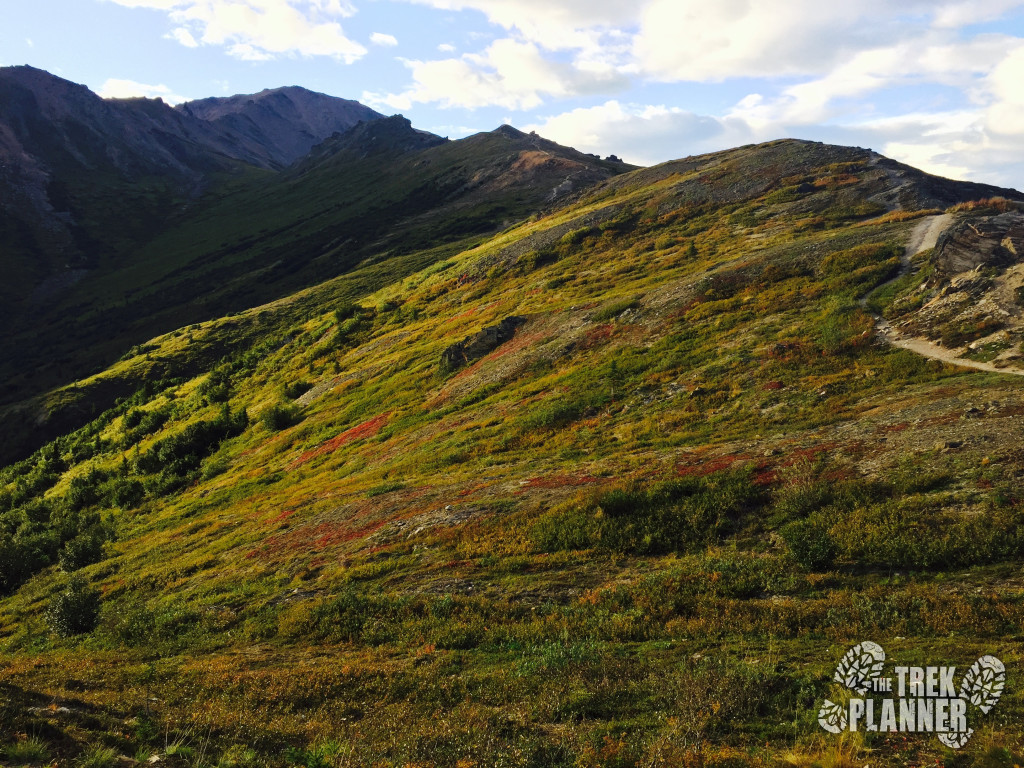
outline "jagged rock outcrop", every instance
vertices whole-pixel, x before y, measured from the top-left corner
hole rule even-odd
[[[1010,211],[993,216],[977,217],[960,220],[942,234],[936,245],[935,262],[939,279],[947,279],[951,276],[985,266],[1003,267],[1020,260],[1024,253],[1024,212]]]
[[[495,325],[486,327],[477,333],[445,349],[441,357],[441,369],[452,371],[483,357],[504,343],[512,339],[517,329],[526,322],[526,318],[519,316],[508,316]]]

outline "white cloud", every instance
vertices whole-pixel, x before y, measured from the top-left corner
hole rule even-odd
[[[618,30],[635,24],[635,4],[611,0],[413,0],[411,1],[444,10],[460,10],[473,9],[483,12],[491,22],[508,30],[516,30],[520,36],[549,50],[568,50],[599,45],[601,35],[608,30]]]
[[[398,39],[389,34],[376,32],[371,34],[370,39],[371,43],[382,46],[398,46]]]
[[[162,10],[170,10],[187,4],[185,0],[111,0],[111,1],[123,6],[131,8],[146,8]]]
[[[34,42],[31,38],[27,38],[26,37],[25,42],[28,47],[33,48],[34,46]]]
[[[585,93],[593,82],[603,80],[616,91],[638,70],[632,59],[632,37],[629,30],[637,24],[635,5],[614,0],[408,0],[443,10],[456,11],[471,9],[483,12],[491,22],[511,33],[509,39],[534,46],[550,63],[551,69],[561,69],[564,81],[579,83]],[[547,52],[570,52],[570,59],[549,57]],[[454,46],[445,43],[438,48],[444,52],[454,52]]]
[[[456,48],[453,44],[443,43],[437,46],[437,50],[441,52],[455,52]]]
[[[846,0],[840,4],[815,0],[786,0],[782,2],[752,2],[748,0],[650,0],[641,10],[639,31],[634,42],[634,54],[644,71],[662,80],[717,81],[733,77],[770,77],[817,74],[851,58],[859,51],[890,45],[905,37],[909,29],[922,28],[922,15],[941,7],[943,3],[905,0],[898,4],[883,0]]]
[[[501,39],[493,43],[481,54],[466,54],[461,57],[430,61],[411,60],[404,63],[412,71],[413,84],[404,91],[396,94],[363,93],[362,99],[372,105],[385,105],[394,109],[409,110],[414,103],[437,103],[444,107],[476,108],[486,106],[496,106],[519,110],[535,108],[543,103],[545,98],[562,98],[576,94],[620,87],[625,83],[616,73],[600,72],[585,73],[569,65],[546,58],[535,44],[511,39]]]
[[[256,47],[248,43],[237,43],[227,47],[227,53],[234,58],[244,61],[257,62],[271,61],[276,57],[261,48]]]
[[[577,109],[547,118],[542,122],[526,126],[523,130],[534,130],[545,137],[580,150],[603,155],[615,154],[627,161],[643,165],[654,164],[663,160],[736,146],[751,141],[752,131],[742,120],[698,115],[682,109],[660,105],[624,105],[614,99],[598,106]]]
[[[992,102],[987,112],[987,126],[990,131],[999,135],[1024,137],[1024,92],[1020,86],[1024,81],[1024,45],[1012,51],[993,70],[986,82],[988,89],[992,96]]]
[[[805,125],[842,118],[865,120],[866,95],[895,86],[935,84],[956,87],[973,101],[986,99],[980,90],[983,77],[1020,44],[1020,39],[999,35],[988,35],[965,41],[949,40],[946,35],[927,34],[890,46],[861,51],[823,76],[784,88],[778,96],[767,98],[760,94],[752,94],[737,104],[730,114],[758,125]],[[851,99],[844,108],[836,104]]]
[[[715,82],[737,77],[763,78],[787,76],[822,78],[826,73],[872,52],[895,48],[912,38],[919,38],[931,28],[951,33],[966,25],[994,19],[1023,4],[1024,0],[915,0],[845,0],[842,4],[815,0],[781,0],[772,3],[749,0],[644,0],[634,3],[605,0],[407,0],[447,11],[477,9],[519,41],[532,43],[551,60],[550,52],[571,51],[571,67],[580,72],[668,81]],[[881,72],[875,83],[881,86],[895,71]]]
[[[366,54],[366,48],[345,36],[338,19],[350,16],[355,12],[354,6],[340,0],[109,0],[134,9],[141,7],[166,11],[171,21],[178,25],[170,34],[172,38],[189,47],[192,43],[225,47],[229,55],[246,60],[264,60],[287,54],[331,57],[351,63]]]
[[[179,27],[172,30],[166,37],[175,40],[186,47],[195,48],[200,45],[186,27]]]
[[[935,14],[934,26],[957,28],[968,25],[981,23],[997,19],[1014,9],[1024,5],[1024,0],[986,0],[982,3],[972,0],[962,0],[957,2],[949,2],[941,6]]]
[[[175,93],[165,85],[153,85],[141,83],[132,80],[111,78],[105,81],[96,93],[103,98],[110,98],[114,99],[143,97],[148,98],[159,98],[171,104],[177,104],[191,99]]]

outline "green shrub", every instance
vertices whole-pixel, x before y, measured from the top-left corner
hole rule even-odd
[[[121,440],[122,447],[129,447],[136,444],[143,438],[156,432],[170,419],[173,410],[169,407],[165,407],[147,411],[134,409],[127,414],[123,421],[124,434]]]
[[[337,307],[334,311],[333,316],[336,324],[340,324],[347,320],[356,316],[362,311],[362,307],[356,304],[349,302],[344,302]]]
[[[344,749],[343,745],[334,741],[329,741],[312,746],[308,749],[289,747],[285,750],[284,758],[286,763],[303,768],[330,768],[336,764],[336,760],[342,753]]]
[[[146,412],[138,408],[134,408],[125,414],[122,420],[122,426],[126,429],[131,429],[136,427],[141,423]]]
[[[198,388],[198,393],[210,402],[217,403],[226,403],[230,399],[231,393],[231,380],[230,375],[226,369],[222,368],[218,368],[211,372]]]
[[[567,425],[579,419],[583,414],[583,405],[579,402],[564,398],[555,398],[541,405],[524,419],[524,425],[528,430],[541,429],[556,429]]]
[[[68,637],[89,632],[96,626],[99,614],[101,600],[99,591],[91,588],[82,576],[76,573],[71,575],[64,590],[53,597],[46,612],[46,620],[51,629],[60,637]]]
[[[792,522],[782,528],[780,533],[798,563],[804,567],[813,570],[822,570],[834,564],[838,549],[830,533],[828,524],[823,514],[814,513],[805,519]]]
[[[540,551],[545,552],[567,551],[587,549],[595,545],[593,535],[595,525],[592,512],[571,506],[563,509],[557,509],[542,515],[534,522],[530,532],[534,546]]]
[[[265,428],[271,431],[279,431],[298,423],[301,413],[300,409],[290,405],[275,404],[264,410],[260,415],[260,421]]]
[[[65,543],[58,556],[58,561],[62,570],[69,573],[99,561],[103,558],[105,538],[98,530],[78,536]]]
[[[297,399],[314,387],[312,383],[302,380],[293,382],[288,383],[283,386],[282,390],[285,397],[291,400]]]
[[[855,322],[858,316],[858,309],[855,304],[836,301],[818,322],[818,343],[823,352],[833,355],[847,351],[861,339],[862,330]]]
[[[75,764],[80,768],[113,768],[118,762],[119,756],[117,750],[111,747],[100,745],[94,745],[80,755]]]
[[[78,510],[91,506],[99,502],[101,496],[98,486],[102,479],[97,473],[92,472],[85,476],[79,476],[72,479],[64,499],[66,505],[73,509]]]
[[[139,480],[132,478],[121,478],[115,482],[111,490],[110,497],[114,504],[122,509],[131,509],[139,506],[145,498],[145,487]]]
[[[401,481],[385,481],[380,484],[373,487],[367,490],[365,495],[370,498],[406,488],[406,484]]]
[[[179,433],[159,441],[149,450],[135,461],[136,470],[145,473],[161,473],[172,487],[181,484],[174,481],[186,478],[199,467],[204,458],[214,452],[221,442],[242,432],[248,426],[248,417],[244,408],[233,414],[226,404],[217,418],[210,420],[203,420],[191,423]]]
[[[317,606],[312,613],[310,631],[313,636],[324,639],[348,642],[354,642],[360,638],[364,626],[370,617],[371,605],[368,599],[351,588],[345,588],[332,599]]]
[[[631,486],[602,493],[583,506],[569,505],[542,516],[531,527],[531,537],[536,549],[548,552],[596,547],[624,553],[651,554],[686,550],[720,540],[728,531],[733,530],[740,517],[762,503],[761,491],[752,484],[746,473],[719,473],[714,475],[665,482],[646,487]]]
[[[36,572],[52,563],[54,557],[53,552],[57,543],[52,535],[41,532],[26,535],[22,530],[14,534],[0,533],[0,593],[10,594]]]
[[[614,302],[596,311],[590,318],[596,322],[604,322],[613,319],[625,311],[637,307],[639,302],[635,299],[627,299]]]

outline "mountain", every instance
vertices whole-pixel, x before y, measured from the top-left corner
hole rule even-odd
[[[244,137],[256,147],[262,164],[269,167],[284,167],[305,156],[316,145],[337,133],[343,133],[357,124],[383,118],[381,114],[355,101],[332,97],[294,86],[265,90],[253,95],[238,95],[222,98],[209,98],[183,103],[175,108],[181,112],[208,122],[227,135]]]
[[[34,314],[38,306],[151,236],[182,210],[231,179],[261,177],[256,169],[277,169],[304,155],[315,142],[381,115],[356,103],[290,87],[227,99],[210,99],[173,109],[158,99],[102,99],[86,88],[29,66],[0,68],[0,190],[0,235],[4,236],[6,278],[0,292],[0,318],[9,323],[20,310]]]
[[[515,766],[1014,764],[1022,759],[1024,700],[996,677],[1016,663],[1024,611],[1018,575],[1024,555],[1024,456],[1021,452],[1024,194],[934,177],[864,149],[785,139],[633,170],[506,127],[453,142],[421,132],[397,116],[357,124],[285,169],[239,182],[131,251],[133,268],[85,279],[54,306],[74,321],[34,337],[44,353],[110,336],[112,349],[149,328],[166,328],[95,372],[9,409],[2,433],[10,445],[32,429],[49,442],[0,470],[0,676],[8,705],[0,708],[6,762],[93,761],[97,743],[138,760],[221,764]],[[826,732],[829,704],[854,695],[839,674],[870,640],[885,649],[885,663],[956,666],[956,683],[990,676],[967,710],[955,754],[931,733]],[[44,363],[24,356],[26,383]]]

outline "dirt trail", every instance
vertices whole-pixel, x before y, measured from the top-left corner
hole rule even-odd
[[[992,372],[1024,376],[1024,371],[1007,368],[1000,368],[990,363],[971,360],[957,356],[954,351],[919,337],[903,338],[882,316],[874,315],[876,331],[891,345],[911,351],[922,356],[959,366]],[[900,278],[910,269],[912,257],[918,253],[935,247],[938,238],[952,221],[952,214],[941,214],[924,218],[915,226],[901,260],[901,268],[897,276],[877,287],[860,299],[859,304],[866,308],[867,302],[872,295]]]
[[[877,286],[859,300],[860,307],[866,308],[867,303],[871,296],[887,287],[905,275],[911,267],[911,260],[914,255],[928,249],[934,248],[941,233],[952,221],[952,214],[942,214],[924,218],[916,225],[912,231],[910,239],[901,257],[901,267],[896,276]],[[884,319],[874,314],[877,328],[882,323],[888,325]]]

